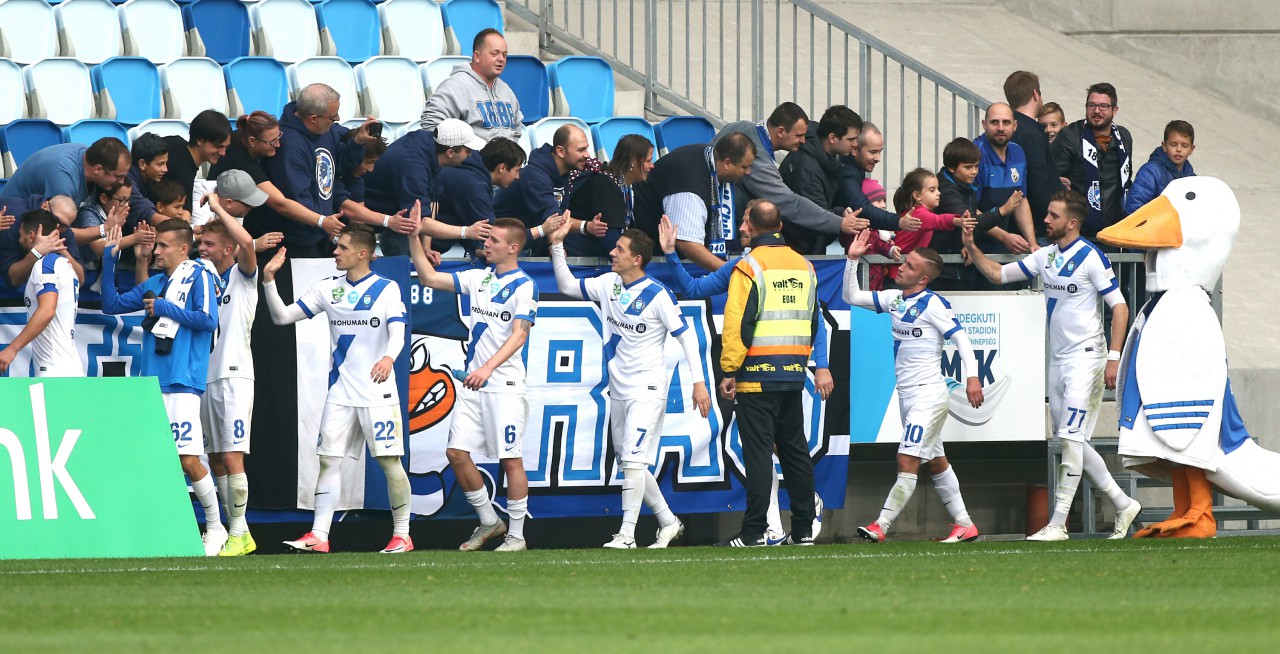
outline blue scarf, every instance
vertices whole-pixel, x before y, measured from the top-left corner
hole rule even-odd
[[[1085,178],[1086,196],[1090,211],[1084,224],[1095,231],[1106,226],[1102,213],[1100,179],[1098,159],[1101,153],[1092,128],[1083,120],[1081,127],[1083,137],[1082,146],[1083,166]],[[1113,122],[1111,126],[1111,148],[1117,148],[1122,156],[1120,173],[1121,181],[1121,207],[1131,184],[1130,175],[1131,161],[1118,128]]]
[[[721,258],[727,258],[727,243],[733,239],[735,234],[733,184],[719,181],[716,169],[716,163],[713,156],[713,146],[708,145],[705,150],[705,157],[709,170],[711,190],[711,196],[716,213],[716,217],[707,233],[708,247],[711,253]]]

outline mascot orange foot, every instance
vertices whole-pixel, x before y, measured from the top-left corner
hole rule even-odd
[[[1174,494],[1174,509],[1169,518],[1162,522],[1151,525],[1136,532],[1133,538],[1213,538],[1216,534],[1216,523],[1212,511],[1212,488],[1203,470],[1174,464],[1170,471]]]

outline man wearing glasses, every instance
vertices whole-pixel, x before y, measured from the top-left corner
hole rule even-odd
[[[340,95],[328,85],[317,83],[306,86],[297,93],[296,100],[284,106],[279,123],[281,134],[275,156],[263,159],[262,164],[274,184],[286,198],[296,201],[320,217],[315,220],[302,221],[299,215],[285,215],[275,212],[269,214],[263,226],[267,231],[281,231],[291,258],[321,258],[330,256],[333,242],[343,228],[338,207],[341,198],[346,196],[341,179],[343,173],[357,168],[363,161],[364,145],[374,139],[368,130],[377,120],[369,117],[348,142],[342,142],[343,130],[336,126],[339,119]]]
[[[76,244],[79,248],[81,260],[87,263],[100,261],[105,242],[106,234],[116,227],[124,228],[129,209],[132,192],[132,181],[126,177],[111,193],[100,189],[97,198],[82,205],[72,226]],[[154,232],[143,230],[129,230],[129,235],[122,238],[120,244],[122,250],[140,244],[151,245],[154,241]]]
[[[74,143],[49,146],[34,153],[19,166],[0,193],[0,198],[26,198],[32,196],[50,198],[61,195],[69,196],[77,206],[94,197],[98,188],[113,189],[127,176],[131,164],[129,150],[120,139],[105,137],[88,146]]]
[[[1052,144],[1052,154],[1058,174],[1069,187],[1086,198],[1090,211],[1081,229],[1081,236],[1092,240],[1100,230],[1117,222],[1124,217],[1124,199],[1132,181],[1133,168],[1132,163],[1133,143],[1130,131],[1112,122],[1118,110],[1117,91],[1110,83],[1098,83],[1088,87],[1084,118],[1063,128]]]

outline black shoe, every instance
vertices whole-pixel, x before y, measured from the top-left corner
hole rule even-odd
[[[815,543],[815,537],[812,535],[806,535],[800,536],[793,534],[789,534],[782,544],[785,546],[813,546]]]
[[[753,537],[744,536],[740,533],[739,535],[727,540],[715,543],[715,547],[766,547],[766,542],[765,537],[761,535]]]

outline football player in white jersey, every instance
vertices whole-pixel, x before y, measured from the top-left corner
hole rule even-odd
[[[948,414],[949,390],[940,369],[944,341],[950,339],[956,346],[962,361],[969,403],[975,408],[980,407],[984,399],[974,353],[966,332],[956,319],[948,302],[927,288],[927,284],[942,270],[942,261],[937,253],[927,248],[920,248],[908,254],[899,270],[898,282],[902,290],[878,291],[859,291],[857,275],[858,260],[866,250],[870,230],[863,230],[848,247],[843,298],[851,305],[891,314],[894,339],[895,374],[904,430],[897,456],[898,476],[877,520],[857,530],[859,536],[873,542],[883,542],[894,521],[914,493],[921,462],[927,462],[936,490],[955,523],[944,543],[972,541],[980,535],[965,508],[957,477],[946,459],[940,433]]]
[[[229,169],[218,176],[215,191],[207,193],[202,201],[208,204],[213,216],[204,226],[197,243],[198,254],[213,265],[224,283],[220,299],[219,325],[210,359],[207,390],[202,398],[201,415],[210,464],[228,520],[228,540],[220,552],[220,556],[240,556],[255,552],[256,546],[245,521],[249,485],[244,468],[244,457],[250,450],[251,424],[254,395],[254,369],[251,347],[251,331],[258,303],[258,278],[257,251],[273,248],[283,239],[281,232],[271,232],[255,240],[238,222],[251,210],[266,201],[268,195],[255,186],[247,172]]]
[[[455,373],[462,381],[452,419],[446,456],[468,501],[475,509],[481,521],[470,538],[458,548],[462,551],[479,551],[489,539],[508,534],[496,551],[521,551],[527,549],[523,528],[527,516],[528,482],[523,460],[522,443],[527,412],[524,353],[536,316],[539,293],[535,281],[518,267],[518,256],[526,241],[526,225],[514,218],[495,219],[483,246],[483,255],[490,267],[448,274],[436,271],[424,253],[430,249],[430,236],[410,239],[410,251],[420,284],[438,290],[470,296],[471,336],[464,369]],[[509,530],[494,510],[480,473],[470,454],[477,451],[500,462],[506,477]],[[416,200],[409,216],[415,221],[421,220],[420,203]]]
[[[1047,385],[1053,436],[1061,449],[1054,510],[1048,525],[1026,540],[1039,541],[1067,541],[1066,521],[1082,474],[1110,499],[1117,513],[1111,539],[1123,539],[1142,507],[1119,488],[1100,455],[1089,444],[1102,402],[1103,386],[1114,389],[1130,313],[1108,258],[1090,242],[1080,237],[1080,228],[1089,212],[1084,198],[1071,191],[1061,191],[1051,198],[1045,220],[1050,245],[1039,249],[1020,261],[1002,265],[985,256],[974,243],[971,232],[966,231],[962,237],[967,252],[979,271],[994,283],[1010,283],[1041,276],[1048,306],[1047,324],[1050,356]],[[1107,351],[1099,297],[1112,309],[1111,349]]]
[[[323,411],[317,448],[320,464],[315,493],[313,528],[305,536],[284,543],[295,550],[325,553],[330,551],[329,532],[341,489],[340,463],[344,456],[358,458],[365,443],[385,475],[393,522],[393,536],[382,553],[402,553],[414,550],[409,531],[411,488],[400,459],[404,454],[404,436],[398,388],[394,375],[394,362],[406,344],[407,317],[399,285],[370,271],[375,245],[373,230],[360,224],[344,227],[333,253],[337,269],[346,273],[318,282],[287,307],[278,293],[274,278],[286,259],[284,247],[263,267],[263,289],[273,322],[281,326],[327,313],[333,350],[328,392]]]
[[[705,418],[711,403],[697,346],[672,292],[644,272],[654,252],[654,242],[638,229],[625,229],[611,253],[612,272],[589,278],[575,279],[567,265],[562,241],[570,228],[569,220],[549,236],[553,266],[559,291],[571,297],[589,300],[599,305],[603,319],[603,336],[609,383],[610,432],[623,477],[621,529],[605,547],[625,550],[636,547],[634,533],[642,502],[650,507],[660,523],[653,548],[665,548],[682,534],[685,527],[670,510],[651,470],[657,451],[655,443],[660,440],[671,374],[666,368],[664,354],[668,333],[679,340],[695,381],[691,399]]]
[[[80,282],[70,263],[65,244],[39,257],[32,269],[25,287],[25,302],[28,318],[27,323],[11,343],[0,352],[0,375],[7,371],[20,350],[31,344],[31,368],[35,377],[85,377],[85,368],[73,340]],[[62,225],[50,211],[38,209],[23,213],[19,241],[22,249],[38,252],[32,247],[36,240],[48,234],[57,235]]]

